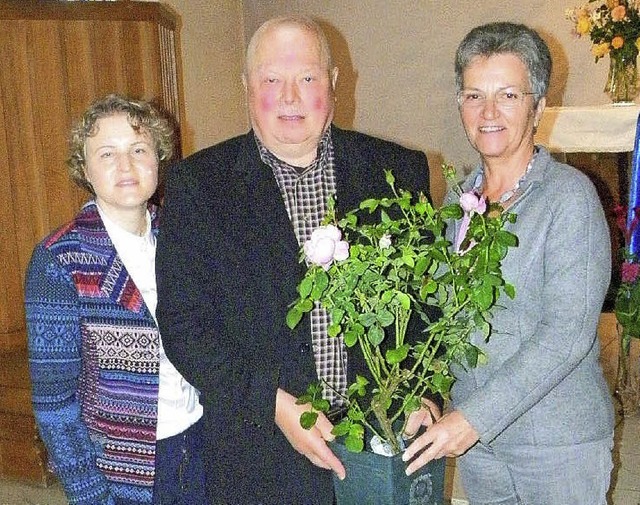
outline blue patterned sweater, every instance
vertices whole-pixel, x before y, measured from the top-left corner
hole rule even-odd
[[[26,311],[33,407],[40,434],[47,448],[50,466],[61,482],[71,504],[88,505],[135,505],[152,503],[159,374],[159,333],[155,322],[110,240],[94,202],[88,202],[73,220],[44,239],[34,250],[26,277]],[[157,234],[157,212],[151,206],[152,228]]]

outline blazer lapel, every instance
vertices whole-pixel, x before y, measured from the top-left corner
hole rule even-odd
[[[299,246],[276,180],[270,168],[262,162],[251,131],[246,137],[245,147],[238,159],[235,169],[242,173],[242,178],[247,196],[246,200],[249,204],[249,213],[248,217],[255,225],[254,229],[257,236],[267,241],[277,242],[279,247],[283,248],[284,254],[297,261]]]
[[[375,195],[380,195],[388,193],[388,188],[384,179],[376,176],[368,165],[366,156],[362,153],[358,145],[349,141],[348,136],[340,129],[332,125],[332,139],[334,150],[336,178],[336,207],[340,216],[353,209],[357,208],[362,201]]]

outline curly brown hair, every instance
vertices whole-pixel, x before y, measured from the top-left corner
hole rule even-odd
[[[80,187],[95,195],[94,189],[86,177],[86,143],[88,138],[94,136],[97,132],[97,122],[101,119],[119,114],[126,114],[128,121],[134,131],[148,134],[153,142],[159,162],[158,174],[160,187],[164,179],[164,173],[174,154],[174,128],[172,122],[156,107],[149,102],[142,100],[136,100],[117,94],[110,94],[93,102],[86,110],[83,115],[72,127],[69,142],[69,156],[66,163],[72,180]]]

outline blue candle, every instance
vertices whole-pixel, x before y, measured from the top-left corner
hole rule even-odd
[[[639,115],[636,128],[636,135],[634,145],[634,150],[632,156],[632,164],[631,177],[629,183],[629,197],[627,217],[627,226],[629,227],[635,216],[634,208],[640,207],[640,115]],[[640,250],[640,226],[636,226],[630,237],[629,244],[629,252],[638,257]]]

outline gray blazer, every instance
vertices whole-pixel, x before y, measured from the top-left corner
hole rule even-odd
[[[516,287],[516,299],[502,298],[492,320],[493,333],[487,344],[480,338],[476,343],[487,352],[488,363],[467,371],[456,369],[458,379],[452,393],[454,408],[460,411],[478,432],[482,443],[557,446],[596,440],[611,436],[614,418],[611,397],[600,366],[597,326],[605,294],[610,281],[611,257],[609,232],[600,200],[591,181],[580,171],[554,160],[545,148],[539,146],[539,151],[523,185],[521,195],[509,210],[517,214],[517,222],[508,228],[519,237],[519,246],[510,251],[503,265],[503,276]],[[464,182],[463,189],[471,188],[480,166]],[[447,202],[456,198],[450,191]]]

